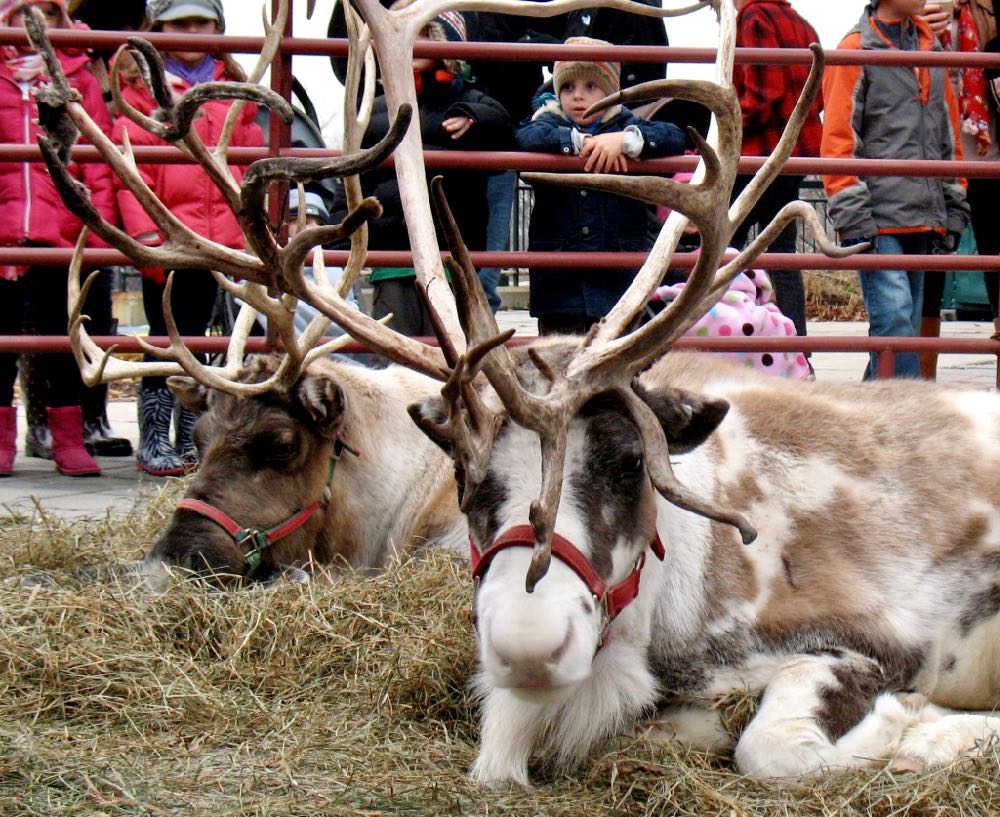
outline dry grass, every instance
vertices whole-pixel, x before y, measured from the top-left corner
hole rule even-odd
[[[181,581],[162,597],[134,591],[125,577],[100,584],[82,582],[73,571],[83,564],[135,558],[161,525],[172,498],[164,495],[119,521],[67,525],[52,519],[30,524],[9,519],[0,533],[0,577],[43,573],[57,589],[28,588],[12,581],[0,586],[0,815],[251,815],[500,814],[569,817],[610,814],[733,817],[773,815],[980,816],[1000,814],[997,755],[935,774],[894,776],[885,770],[819,781],[805,789],[769,791],[736,776],[728,760],[635,741],[604,749],[572,778],[540,773],[534,790],[480,791],[465,779],[476,749],[476,708],[465,687],[475,652],[467,611],[472,592],[463,565],[443,554],[396,565],[379,578],[344,577],[264,591],[221,594]]]
[[[857,273],[853,271],[811,271],[805,275],[807,316],[809,320],[826,321],[867,321],[867,316],[862,297]]]

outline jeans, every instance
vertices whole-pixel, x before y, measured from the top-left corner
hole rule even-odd
[[[923,273],[897,270],[859,271],[864,302],[869,315],[869,337],[917,337],[919,332],[922,311]],[[877,253],[881,255],[924,254],[929,251],[929,233],[917,234],[879,235]],[[896,378],[919,378],[919,359],[917,353],[896,353],[894,357]],[[877,355],[872,352],[863,380],[877,380]]]
[[[512,211],[517,179],[517,171],[509,170],[500,172],[490,176],[487,185],[487,196],[489,207],[489,215],[486,246],[487,251],[504,251],[508,249]],[[480,268],[478,275],[491,309],[495,314],[500,308],[501,300],[497,291],[500,277],[500,268]]]

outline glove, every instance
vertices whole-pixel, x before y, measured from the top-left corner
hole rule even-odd
[[[878,238],[877,234],[872,236],[860,237],[849,239],[845,239],[841,241],[841,247],[849,247],[864,243],[869,243],[870,245],[868,249],[863,252],[868,253],[877,253],[878,245]]]
[[[956,254],[961,237],[960,234],[949,231],[946,235],[942,236],[935,235],[931,240],[930,245],[931,253],[937,255],[949,255]]]

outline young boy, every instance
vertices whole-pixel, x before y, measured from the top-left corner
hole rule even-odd
[[[821,156],[835,158],[960,160],[962,156],[956,103],[946,67],[828,65],[823,82],[825,115]],[[953,250],[970,217],[963,180],[913,177],[831,175],[824,178],[830,215],[843,243],[872,242],[872,251],[881,254],[921,254]],[[929,51],[941,49],[927,23],[918,16],[924,10],[925,0],[872,0],[856,26],[839,45],[843,49]],[[892,270],[859,272],[872,336],[915,336],[919,333],[923,288],[923,273]],[[917,378],[919,374],[918,356],[913,353],[895,354],[895,376]],[[863,378],[877,378],[877,357],[873,353]]]
[[[586,172],[606,173],[627,171],[627,160],[679,154],[685,149],[685,135],[672,123],[645,121],[619,105],[592,117],[584,115],[589,106],[619,90],[619,63],[567,60],[554,63],[553,84],[556,98],[546,101],[516,133],[517,146],[525,150],[577,155],[585,159]],[[651,246],[651,207],[639,201],[604,192],[562,188],[540,184],[535,187],[535,201],[529,231],[529,251],[647,251]],[[530,271],[530,314],[539,320],[539,334],[582,333],[609,312],[631,283],[636,270],[561,268]],[[609,45],[606,41],[574,36],[566,41],[567,45]]]

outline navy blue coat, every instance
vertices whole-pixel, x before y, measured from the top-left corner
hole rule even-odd
[[[613,251],[644,252],[651,248],[654,238],[650,225],[654,222],[653,208],[636,200],[600,191],[571,189],[539,184],[534,187],[535,201],[529,228],[529,251]],[[607,314],[628,288],[636,272],[634,268],[616,269],[539,268],[530,270],[530,314],[535,317],[600,318]],[[572,154],[571,132],[576,127],[554,103],[549,103],[518,129],[516,136],[518,147],[528,151]],[[685,147],[685,134],[672,123],[646,121],[624,108],[597,127],[594,134],[621,131],[634,124],[643,135],[644,145],[640,158],[652,158],[682,153]]]

